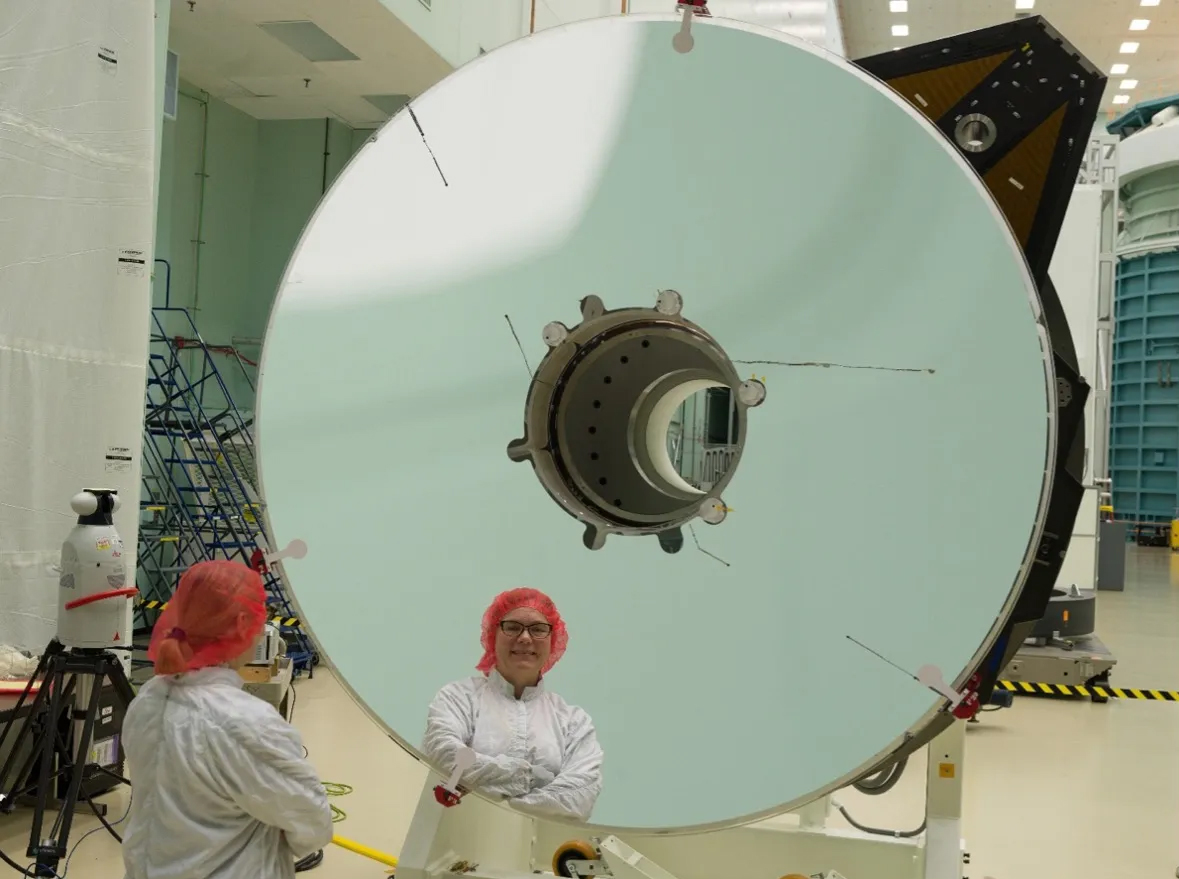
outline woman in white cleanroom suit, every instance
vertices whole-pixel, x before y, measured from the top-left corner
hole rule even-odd
[[[324,788],[308,762],[298,733],[268,704],[244,691],[238,669],[251,657],[266,620],[265,589],[258,573],[237,562],[213,561],[196,564],[186,572],[153,631],[149,652],[157,675],[135,697],[124,720],[123,742],[133,786],[133,797],[123,851],[127,879],[293,879],[295,861],[326,846],[332,839],[332,814]]]
[[[476,763],[459,779],[465,788],[508,799],[511,804],[538,815],[588,821],[601,788],[602,752],[589,714],[544,687],[542,677],[564,654],[568,639],[566,627],[550,598],[537,590],[522,587],[499,594],[484,615],[481,640],[485,655],[476,667],[480,674],[443,686],[430,706],[422,751],[437,767],[450,772],[458,749],[465,745],[476,753]]]

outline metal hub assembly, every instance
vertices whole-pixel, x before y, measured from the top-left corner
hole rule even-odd
[[[674,553],[683,547],[682,527],[697,518],[708,524],[719,524],[729,512],[721,496],[735,473],[745,441],[745,412],[765,400],[765,386],[754,378],[743,382],[723,349],[707,332],[681,316],[683,301],[676,291],[660,291],[654,308],[606,309],[600,297],[590,296],[581,301],[582,322],[570,328],[556,321],[544,327],[543,337],[549,351],[536,370],[525,404],[525,436],[510,443],[507,452],[512,461],[530,460],[543,487],[566,512],[585,523],[584,544],[588,549],[601,549],[608,534],[656,534],[663,550]],[[673,466],[667,444],[668,428],[681,405],[696,392],[717,386],[731,389],[736,429],[732,461],[725,473],[706,491],[687,482]]]

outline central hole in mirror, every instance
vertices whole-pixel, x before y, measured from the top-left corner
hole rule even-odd
[[[583,320],[572,327],[553,321],[541,331],[549,351],[535,372],[525,404],[525,436],[507,444],[510,461],[531,461],[533,473],[561,508],[584,524],[583,543],[591,551],[603,548],[607,534],[655,536],[664,552],[677,553],[684,545],[683,527],[696,522],[719,525],[730,511],[722,496],[738,469],[743,447],[746,412],[763,404],[766,386],[754,377],[743,381],[717,340],[681,314],[683,299],[677,291],[661,290],[653,308],[631,306],[608,310],[598,295],[589,295],[579,302]]]
[[[738,456],[741,418],[730,389],[722,385],[696,390],[676,408],[666,431],[666,448],[671,467],[688,485],[702,493],[707,493],[722,480]]]

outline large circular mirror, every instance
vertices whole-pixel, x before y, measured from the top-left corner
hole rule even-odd
[[[602,757],[589,822],[615,828],[674,829],[729,824],[807,800],[861,773],[940,707],[939,698],[904,673],[935,665],[951,684],[981,656],[1012,606],[1040,526],[1055,407],[1033,285],[1002,215],[952,145],[891,91],[847,63],[780,34],[729,21],[695,21],[691,51],[673,49],[678,16],[604,18],[541,32],[468,63],[392,119],[341,175],[311,222],[287,271],[266,338],[259,402],[260,475],[275,541],[306,540],[308,554],[285,571],[311,633],[357,697],[403,746],[422,757],[429,708],[449,684],[479,724],[512,706],[474,736],[487,764],[524,759],[564,772],[591,732]],[[542,666],[565,645],[547,614],[482,621],[495,595],[526,585],[552,598],[569,640],[539,689],[557,698],[544,753],[515,753],[538,713],[476,667],[489,630],[497,662]]]

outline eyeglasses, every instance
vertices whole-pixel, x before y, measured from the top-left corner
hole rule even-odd
[[[520,636],[526,629],[532,639],[539,640],[549,638],[553,627],[547,623],[537,623],[526,625],[518,621],[506,620],[499,623],[499,628],[504,634],[514,638]]]

